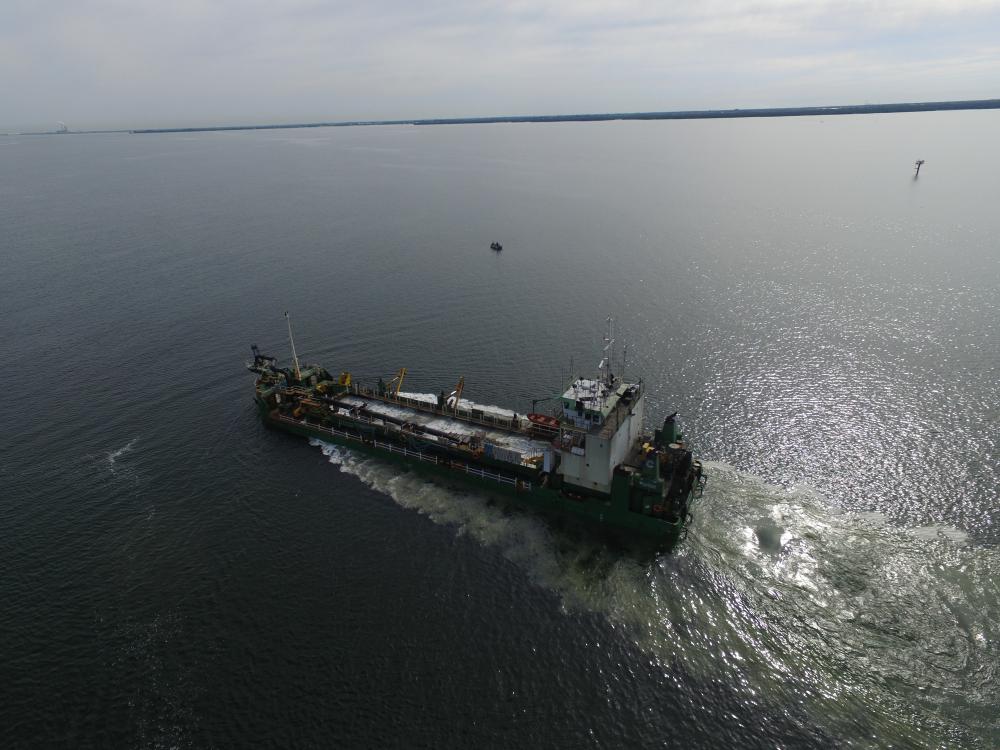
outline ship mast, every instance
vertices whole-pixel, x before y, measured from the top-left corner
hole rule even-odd
[[[604,338],[604,343],[603,356],[600,369],[603,370],[604,381],[609,387],[612,383],[612,377],[613,347],[615,339],[613,337],[613,319],[610,315],[607,319],[608,327],[608,331]]]
[[[296,380],[301,380],[300,367],[295,348],[292,332],[289,313],[286,311],[284,315],[286,319],[293,358],[295,369]]]

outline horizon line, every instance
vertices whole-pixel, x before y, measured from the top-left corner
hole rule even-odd
[[[595,122],[621,120],[720,119],[894,113],[988,109],[1000,109],[1000,99],[969,100],[813,106],[801,107],[777,107],[637,112],[561,114],[555,115],[510,115],[473,117],[327,121],[319,122],[199,126],[68,131],[42,131],[18,133],[16,135],[40,135],[117,133],[142,134],[261,130],[400,125],[431,125],[564,122]]]

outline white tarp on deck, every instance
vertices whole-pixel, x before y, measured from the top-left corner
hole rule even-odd
[[[433,429],[459,436],[481,434],[487,441],[520,453],[525,458],[543,455],[546,450],[551,450],[549,443],[533,439],[527,436],[494,429],[435,414],[430,414],[407,407],[352,395],[346,395],[339,398],[340,402],[355,406],[366,405],[366,410],[371,414],[382,414]],[[399,393],[400,396],[422,401],[436,406],[438,397],[427,394]],[[490,409],[489,413],[509,418],[513,417],[514,412],[494,407],[484,407],[477,405],[466,407],[463,402],[463,408]]]

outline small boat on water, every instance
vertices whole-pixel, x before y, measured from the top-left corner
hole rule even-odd
[[[496,251],[494,252],[499,252],[503,250],[503,245],[498,242],[493,241],[490,245],[490,249]]]

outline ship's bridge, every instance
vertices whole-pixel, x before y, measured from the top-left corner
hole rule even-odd
[[[613,434],[630,410],[631,405],[637,401],[641,394],[641,383],[627,383],[611,377],[610,381],[579,378],[574,381],[561,397],[563,418],[579,429],[590,432]]]
[[[565,480],[572,485],[601,492],[609,492],[613,470],[623,462],[637,444],[642,424],[644,400],[641,383],[628,383],[610,377],[594,380],[578,377],[561,396],[563,423],[557,442],[561,455],[561,467]]]

